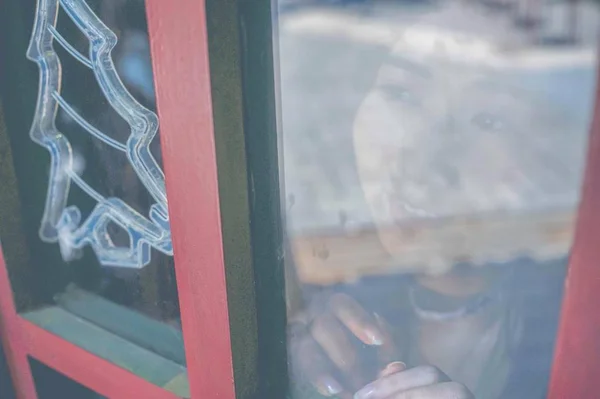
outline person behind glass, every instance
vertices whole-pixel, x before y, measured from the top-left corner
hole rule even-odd
[[[289,346],[293,379],[309,382],[321,395],[360,399],[455,399],[542,398],[546,387],[560,297],[564,258],[550,263],[555,267],[545,268],[531,259],[511,259],[512,254],[502,254],[504,263],[473,268],[468,262],[458,264],[432,259],[411,275],[367,279],[351,286],[332,288],[314,295],[304,295],[309,305],[291,314]],[[411,43],[405,36],[379,71],[373,88],[367,95],[354,118],[353,135],[356,164],[363,192],[383,246],[393,256],[399,256],[402,238],[385,227],[408,218],[425,218],[463,214],[478,214],[499,209],[510,211],[538,205],[557,192],[570,190],[561,182],[579,182],[577,161],[571,170],[557,155],[555,147],[540,144],[541,135],[560,144],[562,154],[577,153],[577,143],[560,142],[566,120],[557,112],[504,83],[502,75],[485,65],[488,55],[484,46],[446,37],[431,43],[421,40],[414,57],[407,57]],[[544,291],[534,299],[525,295],[537,284]],[[556,173],[548,165],[561,169],[562,179],[556,180]],[[497,237],[499,246],[513,237]],[[531,181],[540,182],[541,190],[532,189]],[[543,277],[547,270],[554,270],[549,278]],[[299,399],[312,397],[305,393]]]

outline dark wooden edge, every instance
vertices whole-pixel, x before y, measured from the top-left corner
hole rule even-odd
[[[277,2],[269,0],[239,0],[239,17],[245,133],[250,193],[251,230],[257,306],[258,338],[259,398],[283,398],[287,396],[289,383],[287,363],[286,314],[286,295],[284,233],[281,208],[280,187],[281,177],[279,171],[281,163],[278,150],[277,105],[278,96],[277,87],[278,75],[277,42],[276,37]]]
[[[549,399],[580,398],[596,397],[600,389],[600,330],[600,313],[598,309],[600,302],[600,119],[600,86],[597,85],[593,120],[590,133],[582,198],[576,222],[574,244],[571,251],[562,309],[549,392]]]
[[[236,398],[247,398],[256,397],[258,390],[258,371],[257,366],[259,355],[256,298],[251,246],[249,191],[243,112],[243,94],[237,5],[235,0],[207,0],[206,4],[209,60],[213,117],[218,174],[222,229],[230,320],[231,342],[236,394]]]

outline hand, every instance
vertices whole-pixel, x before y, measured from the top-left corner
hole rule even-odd
[[[311,310],[300,316],[301,321],[293,324],[290,339],[290,354],[294,371],[300,372],[303,379],[307,380],[323,395],[351,398],[354,391],[368,381],[363,375],[357,343],[377,348],[378,368],[394,360],[396,352],[392,337],[382,319],[365,311],[353,298],[343,294],[336,294],[312,304]]]
[[[354,399],[474,399],[473,395],[464,385],[450,381],[448,377],[438,369],[432,366],[422,366],[414,368],[400,371],[390,375],[386,375],[367,385],[354,395]]]

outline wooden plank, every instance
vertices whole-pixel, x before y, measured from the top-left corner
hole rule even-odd
[[[300,279],[305,283],[318,284],[330,284],[355,280],[363,276],[392,274],[427,269],[433,272],[441,272],[458,263],[467,263],[477,266],[505,261],[520,257],[529,257],[541,260],[553,259],[567,254],[571,246],[574,224],[574,210],[562,209],[551,212],[479,215],[418,221],[380,230],[370,227],[350,231],[314,233],[294,236],[292,242],[294,258]],[[382,245],[380,240],[382,236],[395,244],[393,253],[388,252]]]

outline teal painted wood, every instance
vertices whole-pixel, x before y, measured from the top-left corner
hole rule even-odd
[[[90,322],[99,327],[116,335],[162,356],[181,365],[185,365],[185,357],[182,334],[181,330],[114,303],[90,292],[81,289],[71,284],[64,292],[55,296],[55,301],[57,305],[70,313]]]

